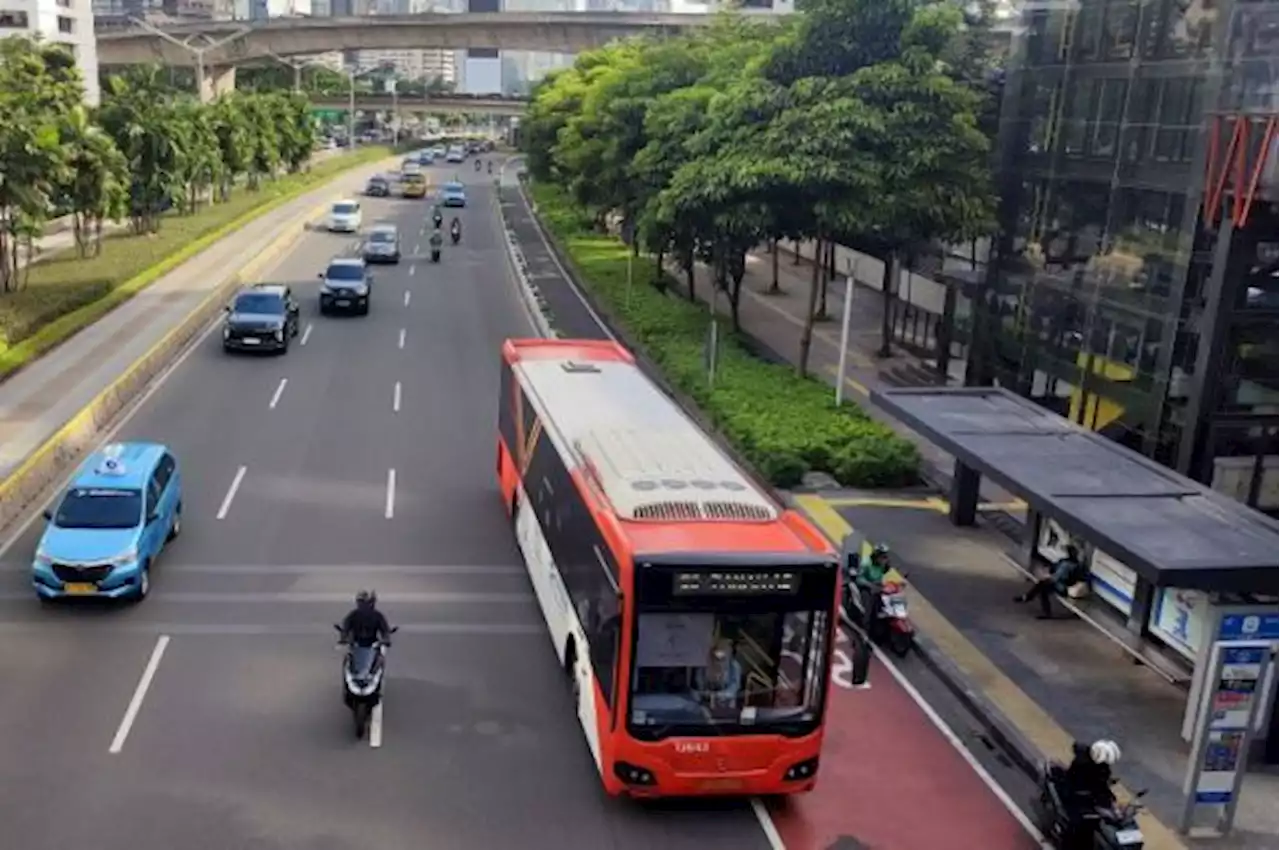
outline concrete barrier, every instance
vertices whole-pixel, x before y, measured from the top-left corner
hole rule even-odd
[[[0,530],[7,530],[24,516],[30,507],[48,496],[51,486],[59,483],[84,456],[94,449],[98,441],[147,390],[175,364],[177,356],[196,340],[221,312],[225,302],[235,288],[252,279],[289,249],[306,231],[310,222],[323,214],[334,199],[328,199],[291,220],[268,246],[237,269],[228,271],[224,280],[193,310],[38,448],[0,484]],[[335,180],[349,176],[349,172],[335,176]],[[386,167],[386,161],[370,166]]]

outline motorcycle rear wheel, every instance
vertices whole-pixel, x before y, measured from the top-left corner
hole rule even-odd
[[[914,643],[913,637],[910,633],[894,630],[890,630],[888,642],[891,650],[897,657],[902,658],[906,657],[909,653]]]

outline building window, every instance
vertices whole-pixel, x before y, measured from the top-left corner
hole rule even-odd
[[[74,31],[74,20],[68,17],[58,16],[57,19],[58,31],[63,34],[72,34]]]
[[[73,0],[56,0],[57,6],[68,9],[72,8],[73,4]]]
[[[29,24],[28,12],[24,11],[20,11],[0,10],[0,29],[29,29]]]

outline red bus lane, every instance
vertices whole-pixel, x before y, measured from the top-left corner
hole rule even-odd
[[[847,638],[842,637],[833,665],[833,683],[818,781],[813,792],[770,803],[769,811],[785,850],[931,850],[1035,850],[1037,843],[878,658],[871,664],[869,688],[850,688]]]

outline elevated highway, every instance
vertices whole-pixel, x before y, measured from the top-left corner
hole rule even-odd
[[[618,39],[642,35],[670,36],[711,21],[710,15],[603,12],[507,12],[450,14],[431,13],[400,16],[274,18],[254,25],[235,21],[185,23],[159,28],[130,27],[97,34],[98,61],[103,67],[158,62],[171,66],[201,66],[208,71],[282,57],[319,54],[339,50],[390,49],[505,49],[572,54],[599,47]]]
[[[431,113],[469,113],[514,116],[522,115],[530,103],[526,98],[476,97],[449,95],[423,97],[402,95],[396,98],[385,94],[356,93],[355,109],[365,111],[388,111],[395,108],[402,112]],[[310,95],[310,100],[315,108],[345,110],[350,106],[350,98],[342,96]]]

